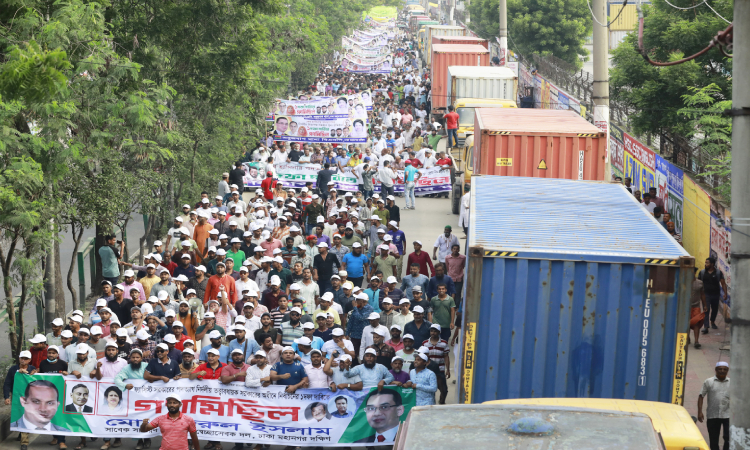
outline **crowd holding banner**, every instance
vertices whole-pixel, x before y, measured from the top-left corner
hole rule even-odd
[[[264,389],[247,387],[241,382],[223,384],[216,380],[201,381],[184,379],[162,382],[149,383],[144,380],[131,380],[132,388],[123,391],[117,388],[113,379],[81,380],[73,376],[37,375],[25,375],[19,373],[15,382],[11,416],[11,431],[29,431],[37,420],[30,404],[25,407],[20,400],[27,398],[26,387],[33,381],[44,380],[54,385],[58,392],[56,413],[46,418],[57,427],[49,430],[33,430],[38,434],[46,434],[111,438],[150,438],[158,435],[156,430],[141,434],[139,428],[144,419],[155,417],[166,413],[166,396],[171,393],[178,393],[182,399],[182,411],[195,419],[199,438],[229,442],[296,445],[303,443],[315,445],[347,444],[352,446],[367,445],[363,440],[374,434],[364,410],[367,398],[377,393],[377,389],[358,391],[344,390],[333,392],[329,389],[300,389],[293,393],[286,393],[283,386],[270,386]],[[402,422],[415,403],[414,389],[391,387],[402,398],[401,417]],[[70,406],[78,404],[71,391],[83,385],[89,394],[81,407],[82,412],[71,411]],[[105,394],[114,386],[118,395],[118,405],[113,409]]]

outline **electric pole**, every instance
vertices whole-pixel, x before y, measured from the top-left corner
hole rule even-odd
[[[731,182],[732,212],[732,260],[731,269],[733,273],[732,300],[731,345],[732,355],[730,371],[732,381],[730,387],[731,409],[730,424],[731,450],[750,450],[750,236],[750,146],[750,63],[750,0],[734,0],[732,103],[732,178]]]
[[[609,87],[608,64],[608,44],[609,32],[607,24],[606,0],[593,0],[592,10],[594,15],[593,26],[593,98],[594,112],[593,110],[594,123],[602,132],[606,133],[607,146],[605,168],[605,179],[609,180],[611,176],[611,158],[609,154]]]
[[[508,34],[507,23],[507,0],[499,0],[499,52],[500,66],[506,66],[508,54],[508,47],[507,38]]]

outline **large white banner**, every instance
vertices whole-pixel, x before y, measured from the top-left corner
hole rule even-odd
[[[415,403],[415,390],[388,386],[379,395],[377,389],[359,391],[339,390],[335,393],[327,389],[299,389],[293,393],[285,393],[285,386],[250,388],[240,381],[224,385],[217,380],[195,380],[183,379],[150,383],[143,380],[126,380],[134,387],[130,390],[117,388],[112,379],[95,380],[56,375],[28,375],[17,373],[14,384],[10,430],[40,434],[125,438],[151,438],[161,434],[156,429],[143,434],[138,429],[145,418],[152,420],[167,413],[166,402],[168,394],[178,394],[182,399],[181,411],[195,420],[199,438],[213,441],[298,446],[357,446],[372,445],[377,430],[386,436],[404,420]],[[395,414],[385,414],[388,424],[383,423],[383,415],[364,409],[375,404],[395,404]]]
[[[277,99],[272,112],[275,116],[305,116],[309,118],[321,120],[330,119],[344,119],[367,118],[366,110],[372,110],[372,101],[370,91],[366,90],[355,94],[332,97],[327,97],[315,96],[309,99],[299,100],[289,100]]]
[[[281,163],[274,164],[277,174],[276,178],[284,183],[285,187],[302,188],[308,182],[312,182],[317,187],[317,174],[323,168],[318,164]],[[416,196],[447,192],[451,191],[450,170],[434,167],[429,169],[419,169],[421,176],[414,187]],[[358,180],[351,167],[344,167],[345,171],[336,173],[332,178],[335,183],[336,189],[354,192],[358,190]],[[265,171],[261,169],[257,163],[244,163],[243,167],[245,171],[245,186],[254,189],[260,187],[265,175]],[[404,192],[404,170],[396,170],[398,180],[394,187],[394,192]],[[373,178],[374,192],[381,192],[380,182],[376,174]]]
[[[367,142],[367,112],[364,104],[359,104],[355,109],[354,116],[350,118],[318,118],[303,116],[274,116],[274,123],[273,140],[278,141],[287,141],[307,143],[331,143],[354,144]],[[343,111],[348,111],[348,105],[343,97],[340,103]]]

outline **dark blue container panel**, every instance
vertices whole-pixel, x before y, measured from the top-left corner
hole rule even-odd
[[[649,272],[654,266],[613,263],[484,257],[482,264],[481,298],[477,331],[473,403],[499,399],[546,397],[580,397],[632,399],[671,402],[674,356],[678,320],[679,270],[687,270],[675,266],[674,287],[669,293],[647,293]]]

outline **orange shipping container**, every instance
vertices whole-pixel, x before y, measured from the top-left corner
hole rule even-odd
[[[488,40],[475,37],[467,36],[434,36],[432,39],[432,44],[448,44],[446,45],[458,44],[481,45],[487,49],[489,44]]]
[[[432,115],[442,115],[447,113],[447,90],[448,66],[489,66],[489,51],[481,45],[471,44],[436,44],[432,46],[431,71],[430,76],[431,80],[432,106]]]
[[[475,129],[473,159],[473,174],[552,178],[561,178],[575,180],[604,180],[607,139],[604,133],[573,111],[535,109],[476,108],[475,113]]]

